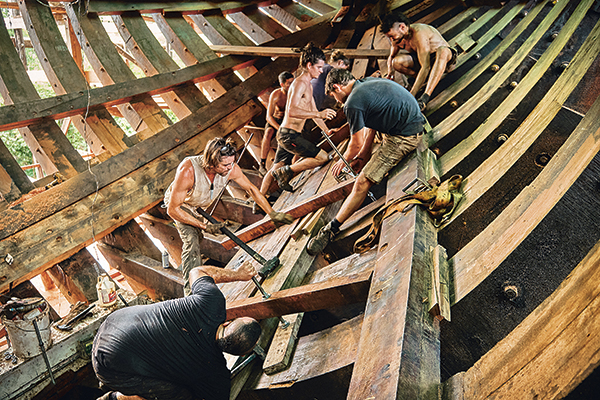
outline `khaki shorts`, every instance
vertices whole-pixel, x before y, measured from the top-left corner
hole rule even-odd
[[[362,172],[367,179],[375,184],[380,183],[388,172],[394,167],[407,155],[416,148],[421,140],[422,134],[411,136],[394,136],[383,134],[383,143],[365,166]]]

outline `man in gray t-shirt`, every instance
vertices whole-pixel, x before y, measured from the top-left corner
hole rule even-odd
[[[326,86],[326,93],[333,95],[338,101],[344,104],[344,111],[349,123],[351,136],[347,150],[343,156],[354,169],[362,170],[356,179],[351,194],[345,201],[335,218],[321,229],[317,235],[308,243],[307,252],[313,255],[321,252],[338,232],[340,227],[363,203],[370,188],[381,181],[388,172],[419,144],[423,129],[424,119],[416,99],[405,89],[393,81],[377,78],[367,78],[357,81],[348,70],[334,69],[328,75]],[[371,157],[371,148],[376,130],[383,135],[383,143],[375,154]],[[341,159],[332,168],[333,175],[338,175],[346,165]]]

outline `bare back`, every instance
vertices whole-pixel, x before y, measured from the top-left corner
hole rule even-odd
[[[274,106],[272,116],[277,119],[281,119],[284,117],[287,100],[287,95],[281,88],[277,88],[272,94],[270,100]]]
[[[441,46],[449,47],[448,42],[443,37],[437,29],[429,25],[416,23],[410,25],[411,34],[410,37],[406,37],[397,45],[401,48],[405,49],[406,51],[419,53],[421,51],[429,53],[434,53]]]

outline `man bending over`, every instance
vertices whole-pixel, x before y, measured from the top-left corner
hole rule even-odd
[[[381,32],[390,39],[390,55],[388,59],[388,71],[387,78],[394,80],[394,69],[405,75],[416,78],[410,92],[413,96],[417,96],[422,86],[427,82],[424,93],[418,100],[420,110],[424,110],[435,88],[441,79],[444,72],[450,72],[455,64],[458,51],[450,46],[437,29],[429,25],[417,23],[413,25],[403,13],[392,13],[385,16],[381,25]]]
[[[344,202],[335,218],[321,229],[318,233],[307,245],[308,254],[315,255],[323,250],[339,231],[340,226],[358,209],[365,199],[370,188],[382,181],[385,175],[419,144],[423,130],[424,118],[414,97],[399,84],[389,80],[378,78],[367,78],[356,80],[349,71],[342,69],[334,69],[329,74],[326,85],[326,91],[334,96],[339,102],[344,104],[344,111],[350,127],[351,138],[344,158],[358,168],[364,167],[356,179],[350,195]],[[364,161],[370,153],[375,130],[383,134],[383,143],[376,152],[365,165]],[[339,174],[344,166],[341,160],[332,169],[333,174]]]

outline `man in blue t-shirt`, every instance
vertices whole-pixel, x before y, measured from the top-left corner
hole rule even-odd
[[[307,246],[308,253],[314,255],[322,251],[338,232],[340,227],[363,203],[370,188],[381,181],[388,172],[419,144],[423,129],[424,119],[416,99],[405,89],[393,81],[377,78],[368,78],[356,80],[349,71],[342,69],[333,69],[328,76],[326,84],[326,93],[330,93],[340,102],[344,104],[344,111],[350,127],[351,138],[344,157],[354,169],[362,170],[355,181],[351,194],[344,202],[335,218],[321,229]],[[383,137],[383,143],[371,158],[371,150],[375,131],[379,131]],[[332,168],[333,174],[338,176],[346,164],[340,159]]]
[[[254,267],[246,263],[236,270],[231,270],[208,266],[196,267],[190,271],[192,294],[186,297],[147,305],[132,306],[118,310],[109,315],[100,327],[94,341],[92,353],[92,364],[97,377],[103,386],[113,391],[107,393],[98,400],[144,399],[149,400],[228,400],[230,391],[230,374],[222,351],[239,356],[248,352],[256,345],[261,333],[261,328],[257,321],[248,317],[240,318],[225,324],[226,316],[225,298],[215,283],[250,280],[256,273]]]

